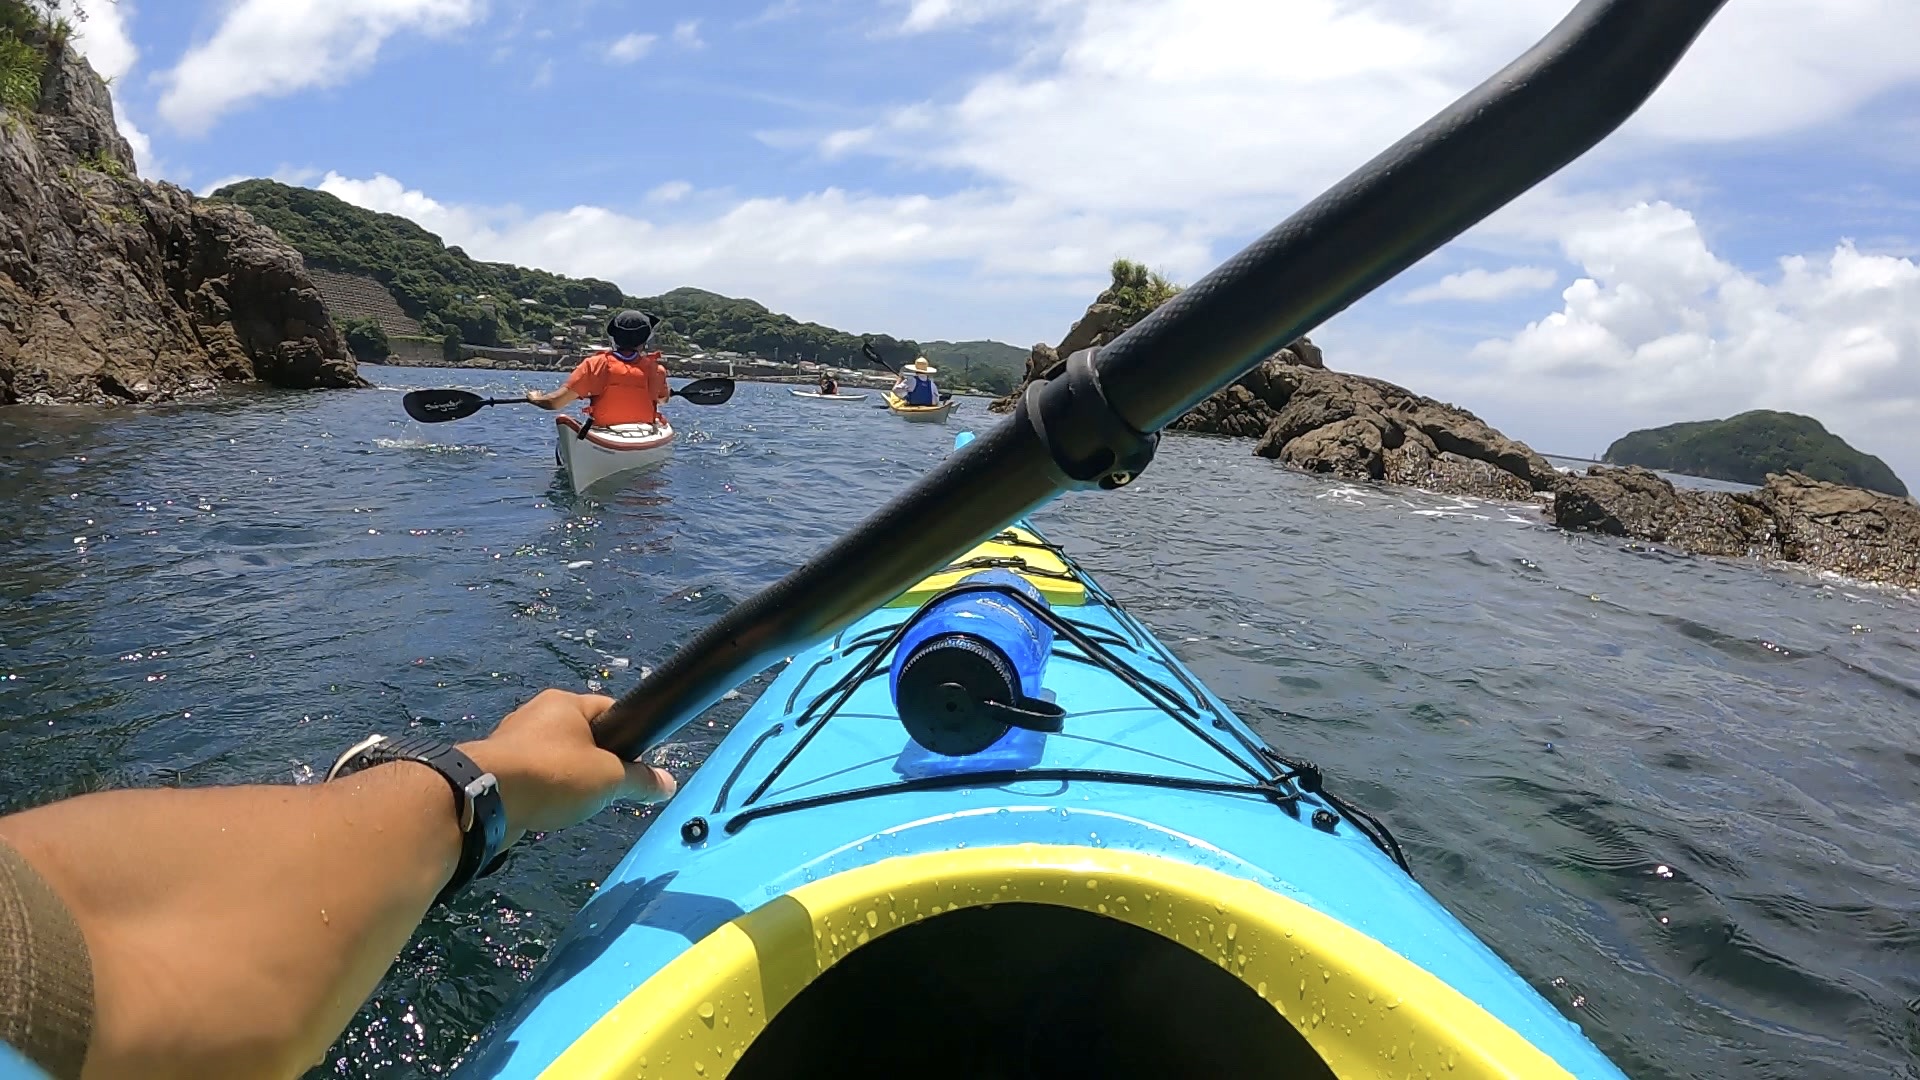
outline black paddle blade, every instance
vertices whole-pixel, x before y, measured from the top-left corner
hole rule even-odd
[[[436,423],[456,420],[470,416],[489,403],[486,399],[476,394],[454,389],[432,389],[409,392],[403,400],[404,409],[415,420],[424,423]]]
[[[711,378],[695,381],[673,392],[674,396],[678,396],[696,405],[718,405],[726,403],[734,396],[736,385],[733,380],[722,378]]]

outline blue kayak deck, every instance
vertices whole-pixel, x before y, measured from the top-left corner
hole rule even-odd
[[[654,973],[725,924],[802,885],[893,857],[1008,844],[1087,846],[1166,856],[1251,882],[1313,908],[1367,935],[1458,990],[1578,1077],[1622,1075],[1568,1021],[1402,871],[1349,817],[1315,796],[1270,783],[1284,765],[1138,623],[1085,578],[1086,601],[1054,611],[1145,678],[1145,687],[1116,677],[1078,644],[1058,640],[1044,683],[1068,714],[1061,733],[1018,733],[973,759],[934,759],[913,745],[892,707],[883,648],[913,608],[883,608],[790,662],[611,874],[560,942],[523,1000],[464,1066],[463,1075],[535,1076]],[[1335,816],[1330,831],[1313,825],[1316,810]],[[842,682],[862,668],[872,669],[856,686]]]

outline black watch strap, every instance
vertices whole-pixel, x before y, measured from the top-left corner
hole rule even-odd
[[[397,738],[375,736],[346,751],[326,776],[330,780],[382,764],[404,761],[418,762],[439,772],[453,790],[456,819],[463,835],[460,857],[453,875],[433,903],[442,905],[465,888],[472,880],[496,869],[503,860],[507,819],[495,776],[482,770],[471,758],[451,745],[429,735],[411,734]]]

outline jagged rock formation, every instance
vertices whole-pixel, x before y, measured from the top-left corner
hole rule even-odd
[[[0,402],[150,401],[213,387],[220,382],[262,380],[289,388],[365,386],[297,253],[238,208],[203,203],[182,189],[137,178],[131,150],[116,129],[106,85],[72,49],[51,42],[38,110],[0,109]]]
[[[1201,403],[1171,426],[1173,430],[1257,439],[1254,452],[1306,470],[1492,498],[1521,499],[1551,488],[1560,475],[1537,453],[1486,425],[1468,411],[1418,395],[1382,380],[1327,370],[1321,350],[1305,337],[1269,357],[1240,380]],[[1131,325],[1126,312],[1102,295],[1056,347],[1036,344],[1028,360],[1025,382],[1033,381],[1076,350],[1107,344]],[[993,411],[1009,411],[1024,388],[992,405]]]
[[[1796,471],[1770,475],[1757,491],[1734,493],[1681,489],[1645,468],[1594,466],[1586,476],[1563,478],[1551,510],[1556,525],[1652,541],[1700,554],[1787,561],[1860,579],[1912,587],[1920,586],[1920,507],[1910,500],[1814,479]]]

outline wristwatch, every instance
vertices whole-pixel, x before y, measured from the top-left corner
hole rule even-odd
[[[424,734],[411,734],[396,739],[377,734],[346,750],[327,773],[327,782],[382,764],[405,761],[426,765],[438,772],[452,786],[458,823],[463,837],[460,858],[452,877],[433,903],[444,904],[477,877],[493,872],[504,859],[506,816],[496,777],[480,768],[471,758],[451,745]]]

